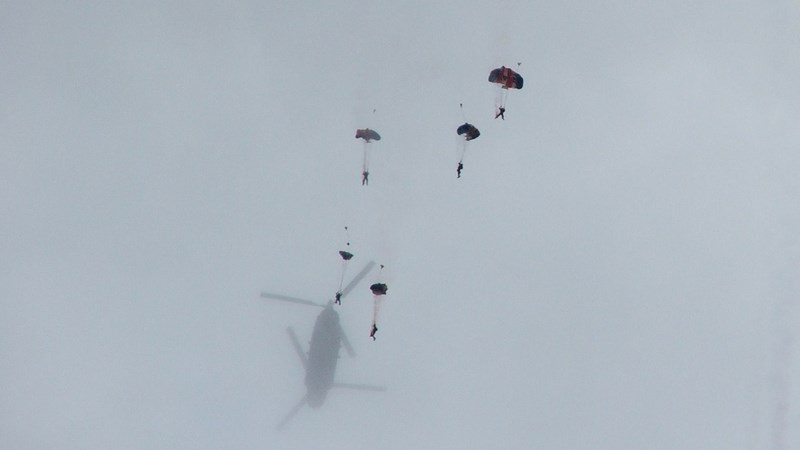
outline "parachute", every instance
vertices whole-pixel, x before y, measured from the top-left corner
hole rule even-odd
[[[365,142],[369,142],[373,140],[377,141],[381,139],[380,135],[374,130],[368,128],[364,129],[357,129],[355,137],[360,138],[365,140]]]
[[[343,282],[348,263],[354,256],[354,254],[346,250],[341,250],[338,252],[342,260],[341,275],[340,280],[339,287],[335,295],[335,304],[341,304],[342,290]],[[348,248],[350,246],[349,237],[348,235],[346,244]],[[349,230],[347,226],[344,227],[346,233],[349,235]]]
[[[496,88],[495,97],[495,106],[496,112],[495,119],[499,117],[504,119],[504,115],[509,89],[522,89],[523,85],[523,79],[521,75],[509,68],[502,66],[491,71],[488,78],[488,81],[495,84]]]
[[[461,176],[461,172],[463,169],[463,164],[466,153],[468,142],[477,138],[480,136],[479,130],[473,125],[466,122],[457,128],[457,134],[463,138],[458,144],[457,150],[459,161],[458,159],[457,174],[459,179]]]
[[[384,296],[387,294],[388,288],[387,284],[378,281],[370,286],[370,289],[373,295],[373,311],[372,330],[370,336],[375,340],[375,334],[377,331],[377,323],[379,314]],[[380,265],[382,274],[384,266]],[[381,277],[379,274],[379,280]]]
[[[386,295],[387,291],[388,291],[388,287],[386,284],[382,283],[376,283],[370,286],[370,288],[373,294],[377,296]]]
[[[466,141],[470,141],[480,136],[479,130],[474,126],[468,123],[465,123],[457,128],[457,134],[465,137]]]
[[[523,85],[523,80],[522,76],[511,69],[503,66],[500,67],[491,71],[489,75],[488,81],[499,85],[504,89],[514,88],[515,89],[522,89]]]
[[[362,185],[368,185],[370,150],[372,141],[379,141],[381,138],[377,132],[368,128],[363,129],[357,129],[355,137],[364,140],[363,150],[362,179]]]

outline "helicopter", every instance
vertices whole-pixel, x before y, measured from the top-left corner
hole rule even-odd
[[[371,391],[385,391],[386,387],[363,384],[336,382],[334,378],[338,360],[340,347],[344,346],[350,357],[355,357],[355,352],[341,327],[338,314],[333,307],[334,301],[330,300],[325,304],[299,298],[277,294],[262,292],[260,297],[269,299],[278,300],[309,306],[322,308],[322,312],[317,317],[312,334],[308,352],[304,351],[297,336],[291,327],[286,328],[291,342],[305,370],[305,379],[306,393],[275,428],[281,430],[299,411],[305,405],[317,409],[323,404],[330,389],[335,387]],[[346,287],[337,293],[337,299],[345,296],[353,290],[375,265],[375,261],[370,261],[350,282]]]

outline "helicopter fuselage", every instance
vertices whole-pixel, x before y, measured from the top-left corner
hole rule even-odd
[[[306,369],[305,383],[307,391],[306,398],[310,407],[317,408],[321,406],[334,383],[334,377],[339,357],[339,352],[341,345],[341,329],[339,323],[339,315],[329,304],[319,315],[316,320],[309,348]]]

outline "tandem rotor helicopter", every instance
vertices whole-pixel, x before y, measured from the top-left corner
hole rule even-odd
[[[330,388],[342,388],[372,391],[386,391],[385,387],[372,385],[338,382],[334,380],[340,349],[343,345],[350,356],[354,357],[355,353],[340,324],[338,313],[333,308],[334,300],[329,300],[327,305],[309,300],[277,294],[262,292],[260,297],[322,308],[322,312],[317,317],[312,334],[308,352],[306,353],[293,329],[288,327],[287,332],[294,348],[305,370],[305,379],[306,393],[275,428],[279,430],[285,426],[299,411],[305,404],[315,409],[320,407],[324,402]],[[350,293],[375,265],[375,261],[370,261],[350,282],[347,286],[337,292],[336,297],[337,302]]]

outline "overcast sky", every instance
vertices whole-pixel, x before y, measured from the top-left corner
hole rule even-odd
[[[800,3],[793,1],[422,2],[265,2],[0,1],[0,448],[332,448],[743,449],[800,449],[800,323],[798,308],[800,157]],[[375,270],[339,309],[343,325],[359,356],[340,358],[337,380],[386,385],[387,393],[332,391],[321,410],[304,409],[280,434],[273,428],[304,393],[303,372],[284,329],[291,325],[306,345],[319,310],[258,298],[261,290],[326,301],[338,288],[341,250],[349,238],[353,258],[350,275],[371,259],[386,266],[380,278],[389,285],[376,342],[369,339],[373,300],[366,286],[380,279]],[[495,90],[487,80],[490,69],[518,64],[526,85],[509,95],[506,120],[493,120]],[[364,126],[376,129],[384,139],[373,144],[369,187],[360,186],[362,147],[353,134]],[[457,128],[466,119],[482,131],[468,149],[462,178],[456,179]]]

